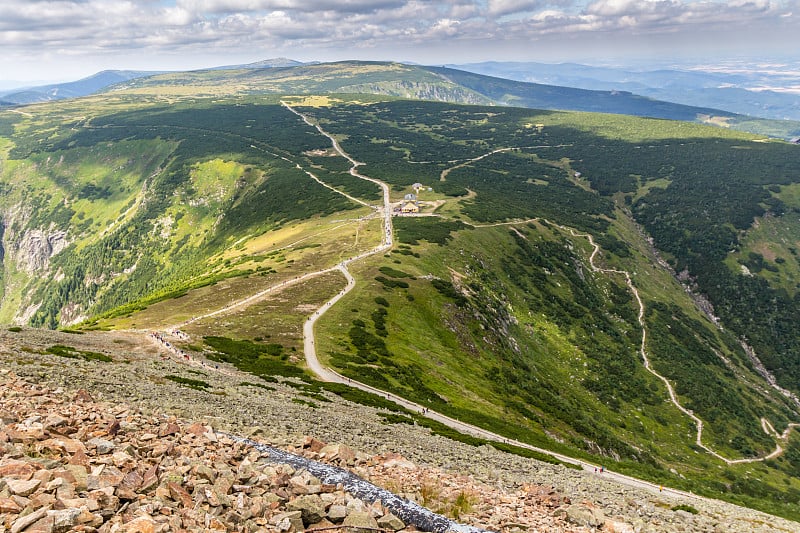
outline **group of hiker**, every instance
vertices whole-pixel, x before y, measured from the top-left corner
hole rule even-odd
[[[159,332],[153,331],[148,335],[173,354],[188,361],[191,360],[190,355],[181,349],[171,343]],[[173,330],[172,334],[184,340],[188,340],[189,336],[179,330]]]

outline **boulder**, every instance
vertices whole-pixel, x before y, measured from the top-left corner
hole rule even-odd
[[[331,505],[328,510],[327,515],[328,519],[335,523],[340,523],[344,520],[347,515],[347,510],[346,506],[342,505]]]
[[[47,513],[53,520],[53,529],[54,533],[57,533],[69,531],[79,523],[79,519],[81,515],[81,509],[77,508],[69,508],[61,510],[52,510]]]
[[[303,521],[305,525],[316,524],[326,517],[325,505],[322,499],[317,494],[311,494],[297,497],[286,504],[286,509],[292,511],[301,511]]]
[[[383,516],[377,519],[377,523],[380,528],[388,530],[397,531],[405,528],[406,526],[404,522],[394,515],[390,513],[388,513]]]
[[[104,455],[110,453],[114,450],[116,446],[113,442],[103,439],[97,437],[88,441],[87,444],[91,447],[95,447],[97,454]]]
[[[377,521],[367,512],[352,512],[343,520],[343,526],[350,528],[350,531],[356,533],[365,533],[379,528]]]
[[[605,520],[605,516],[602,510],[582,504],[574,504],[566,507],[566,516],[569,521],[577,525],[595,528],[603,527]]]
[[[35,492],[41,484],[41,480],[35,479],[25,480],[9,479],[6,482],[8,490],[14,495],[26,497]]]

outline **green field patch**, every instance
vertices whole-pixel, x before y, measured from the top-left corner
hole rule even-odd
[[[46,349],[45,352],[57,356],[72,359],[82,359],[88,361],[113,362],[112,358],[104,354],[97,352],[79,350],[72,347],[61,345],[53,345]]]
[[[204,343],[213,350],[207,356],[213,361],[230,363],[242,370],[260,376],[305,377],[305,372],[300,368],[288,362],[288,354],[284,352],[283,347],[275,344],[264,345],[246,340],[236,340],[224,337],[214,336],[204,337]]]
[[[205,391],[210,388],[212,388],[210,384],[202,380],[198,380],[174,375],[167,375],[163,377],[168,380],[183,386],[197,390]]]

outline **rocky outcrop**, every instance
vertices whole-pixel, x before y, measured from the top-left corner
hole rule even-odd
[[[69,245],[66,232],[62,230],[53,230],[31,229],[26,231],[17,239],[9,244],[9,254],[13,259],[19,269],[28,273],[40,272],[46,269],[49,265],[50,258],[59,253]]]
[[[4,259],[5,251],[3,243],[5,231],[5,224],[4,220],[0,217],[0,271],[2,268],[2,264]]]

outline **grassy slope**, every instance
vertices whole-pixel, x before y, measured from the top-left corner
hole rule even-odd
[[[373,106],[345,106],[315,111],[354,156],[367,162],[364,172],[390,181],[397,196],[416,180],[437,189],[431,198],[447,200],[439,210],[451,219],[399,219],[397,236],[406,243],[387,257],[374,257],[353,267],[362,283],[320,323],[320,346],[334,366],[444,411],[525,440],[580,454],[620,458],[614,467],[695,490],[732,491],[730,497],[764,507],[775,501],[781,514],[797,514],[798,483],[787,475],[795,466],[792,453],[773,464],[725,467],[694,448],[692,423],[667,402],[665,387],[638,364],[635,307],[621,277],[590,272],[587,240],[544,224],[470,229],[456,223],[545,215],[563,224],[617,237],[603,242],[617,254],[603,253],[607,265],[632,271],[653,318],[650,328],[662,328],[652,354],[658,370],[687,384],[681,370],[692,369],[692,386],[677,389],[683,402],[709,421],[706,442],[730,457],[769,451],[774,443],[761,432],[758,417],[764,415],[781,431],[789,417],[784,400],[764,390],[734,341],[708,322],[666,270],[652,266],[653,255],[624,210],[586,190],[587,180],[573,180],[573,166],[591,177],[591,161],[563,159],[587,144],[625,136],[635,142],[717,136],[738,142],[747,139],[739,134],[675,123],[520,110],[398,102]],[[353,193],[373,200],[375,192],[347,179],[341,159],[318,153],[328,149],[327,141],[277,106],[251,104],[149,107],[146,113],[123,113],[132,101],[112,101],[114,116],[94,107],[94,127],[79,124],[80,105],[74,102],[64,112],[80,133],[69,138],[60,131],[54,107],[42,107],[42,115],[21,120],[14,141],[40,161],[30,175],[49,193],[54,190],[53,155],[66,153],[76,161],[94,149],[107,148],[107,167],[88,166],[79,171],[97,180],[119,166],[112,151],[164,139],[165,169],[153,181],[153,187],[170,199],[154,211],[152,199],[120,223],[116,235],[148,220],[148,232],[138,245],[164,264],[187,257],[198,260],[171,271],[160,287],[139,286],[139,295],[184,295],[178,299],[123,309],[96,326],[155,327],[224,304],[288,276],[335,264],[345,253],[372,248],[379,238],[378,222],[345,222],[366,212],[332,200],[328,191],[314,186],[299,197],[297,183],[308,184],[309,179],[271,152],[320,170]],[[255,308],[271,325],[262,329],[249,312],[196,323],[196,333],[282,339],[286,347],[298,347],[297,330],[304,311],[280,295]],[[451,160],[473,158],[495,147],[564,145],[500,154],[453,171],[443,183],[438,178]],[[308,302],[316,302],[341,285],[336,277],[316,281]],[[703,386],[714,393],[729,392],[735,400],[709,404]],[[115,287],[133,286],[151,274],[137,270]],[[30,164],[6,155],[3,172]],[[127,184],[133,205],[143,175]],[[330,201],[291,211],[311,197]],[[226,274],[251,270],[254,274],[223,280]],[[89,255],[99,245],[87,237],[84,246]],[[733,362],[734,370],[727,368],[714,350]],[[216,128],[212,146],[203,138]],[[689,480],[669,474],[674,467]],[[83,105],[100,106],[99,100],[87,100]],[[543,132],[526,124],[545,124]],[[196,281],[204,287],[186,291]]]
[[[341,62],[278,68],[243,70],[218,70],[163,74],[124,83],[124,93],[142,96],[201,97],[258,94],[334,94],[338,93],[361,94],[361,101],[373,101],[377,95],[471,104],[498,104],[543,109],[562,109],[605,112],[699,122],[787,139],[795,137],[800,133],[800,123],[749,117],[715,109],[696,107],[655,100],[625,92],[611,91],[594,91],[513,81],[446,68],[374,62],[345,61]],[[120,92],[120,87],[114,87],[114,93]]]
[[[590,342],[580,336],[587,331],[586,324],[554,324],[559,309],[548,308],[544,313],[523,301],[530,294],[514,295],[513,283],[501,274],[499,258],[516,253],[506,229],[462,230],[444,247],[423,242],[408,249],[421,257],[400,253],[372,262],[361,271],[365,284],[322,325],[323,338],[329,338],[329,360],[346,372],[420,400],[430,399],[429,405],[478,421],[485,412],[505,421],[515,420],[527,429],[523,437],[539,443],[548,433],[579,447],[597,450],[596,441],[605,439],[605,452],[626,454],[625,442],[653,456],[661,468],[677,467],[701,487],[720,487],[707,479],[708,471],[718,461],[698,454],[693,445],[694,426],[667,402],[664,386],[639,368],[630,375],[644,391],[641,398],[627,390],[628,397],[585,398],[586,390],[604,390],[591,379],[608,370],[586,355]],[[784,399],[764,389],[734,337],[718,330],[697,308],[669,272],[657,266],[647,243],[624,212],[617,210],[609,232],[630,245],[624,257],[604,256],[614,265],[636,272],[635,279],[650,310],[647,323],[655,336],[649,350],[659,371],[676,381],[680,400],[707,421],[704,442],[732,458],[771,451],[776,443],[761,431],[759,417],[765,416],[783,428],[791,413]],[[491,325],[472,318],[498,311],[501,305],[509,305],[518,324],[508,330],[523,352],[534,356],[537,386],[557,389],[566,405],[562,413],[547,412],[556,402],[513,404],[513,383],[501,393],[486,385],[498,381],[486,372],[510,355],[501,345],[492,346]],[[686,124],[625,120],[609,123],[606,116],[551,114],[530,118],[531,122],[574,126],[595,133],[604,122],[603,135],[615,140],[621,136],[642,142],[679,137],[706,139],[711,130]],[[363,137],[374,139],[366,145],[330,113],[323,116],[333,130],[349,135],[344,145],[368,164],[365,171],[400,184],[417,177],[429,180],[441,170],[413,167],[415,174],[404,174],[408,161],[428,159],[412,150],[388,165],[371,159],[378,135],[359,122]],[[364,357],[348,330],[359,319],[366,331],[379,337],[373,314],[378,296],[389,301],[385,343],[388,358],[378,342],[374,361]],[[460,316],[455,306],[420,278],[429,274],[463,285],[472,305]],[[389,291],[375,280],[381,266],[394,268],[416,275],[407,289],[395,287]],[[487,214],[473,209],[482,202],[481,190],[475,199],[452,200],[444,212],[463,219],[470,214],[483,217]],[[412,142],[403,135],[422,136],[432,127],[418,114],[415,124],[388,133],[394,144]],[[762,465],[725,467],[725,475],[737,481],[763,469]],[[472,294],[471,281],[481,286],[500,284],[494,290],[501,300],[475,303],[486,295]],[[797,489],[785,474],[769,469],[769,491],[781,491],[784,482]],[[584,426],[579,416],[569,411],[570,404],[581,404],[582,416],[603,421],[602,427]],[[594,292],[608,294],[612,284],[620,289],[620,280],[598,280]],[[485,151],[497,146],[499,124],[485,124],[495,139],[479,148]],[[752,497],[752,485],[732,483],[736,497]],[[472,166],[491,172],[491,166],[514,164],[493,159]],[[587,251],[585,239],[570,238],[573,248],[583,250],[584,272]],[[537,226],[528,238],[560,239]],[[577,289],[561,276],[556,283],[568,293]],[[514,434],[517,429],[494,423],[494,428]],[[350,124],[354,122],[352,109],[340,111]],[[476,274],[482,270],[493,273],[491,283]],[[733,139],[748,139],[744,134],[724,132]],[[635,352],[636,338],[631,338],[626,351]],[[364,110],[374,124],[380,114]],[[408,368],[423,379],[410,380]],[[430,390],[447,400],[446,404],[430,395]],[[466,258],[471,256],[481,258],[471,266]],[[628,332],[636,328],[628,317]],[[390,129],[393,123],[385,119],[382,124]],[[582,171],[592,172],[584,160]],[[447,182],[459,179],[451,172]],[[557,289],[547,293],[558,298]],[[564,390],[563,382],[575,384]],[[499,216],[507,213],[498,205]]]
[[[24,274],[10,261],[5,273],[9,293],[0,312],[8,321],[22,309],[43,302],[33,316],[35,325],[50,325],[110,309],[145,296],[178,294],[185,288],[260,267],[252,262],[237,262],[217,254],[246,236],[253,238],[294,221],[355,208],[355,204],[312,181],[296,164],[325,176],[349,193],[374,198],[375,192],[345,174],[341,161],[313,154],[328,147],[328,140],[296,121],[296,117],[276,104],[232,106],[198,115],[189,106],[148,105],[147,100],[122,103],[89,99],[60,106],[35,106],[6,132],[3,181],[8,189],[3,201],[11,229],[19,235],[31,230],[66,231],[69,250],[53,258],[50,271],[61,273],[58,292],[49,291],[41,276]],[[15,205],[35,206],[34,217],[14,217]],[[285,128],[281,122],[288,120],[294,129]]]

